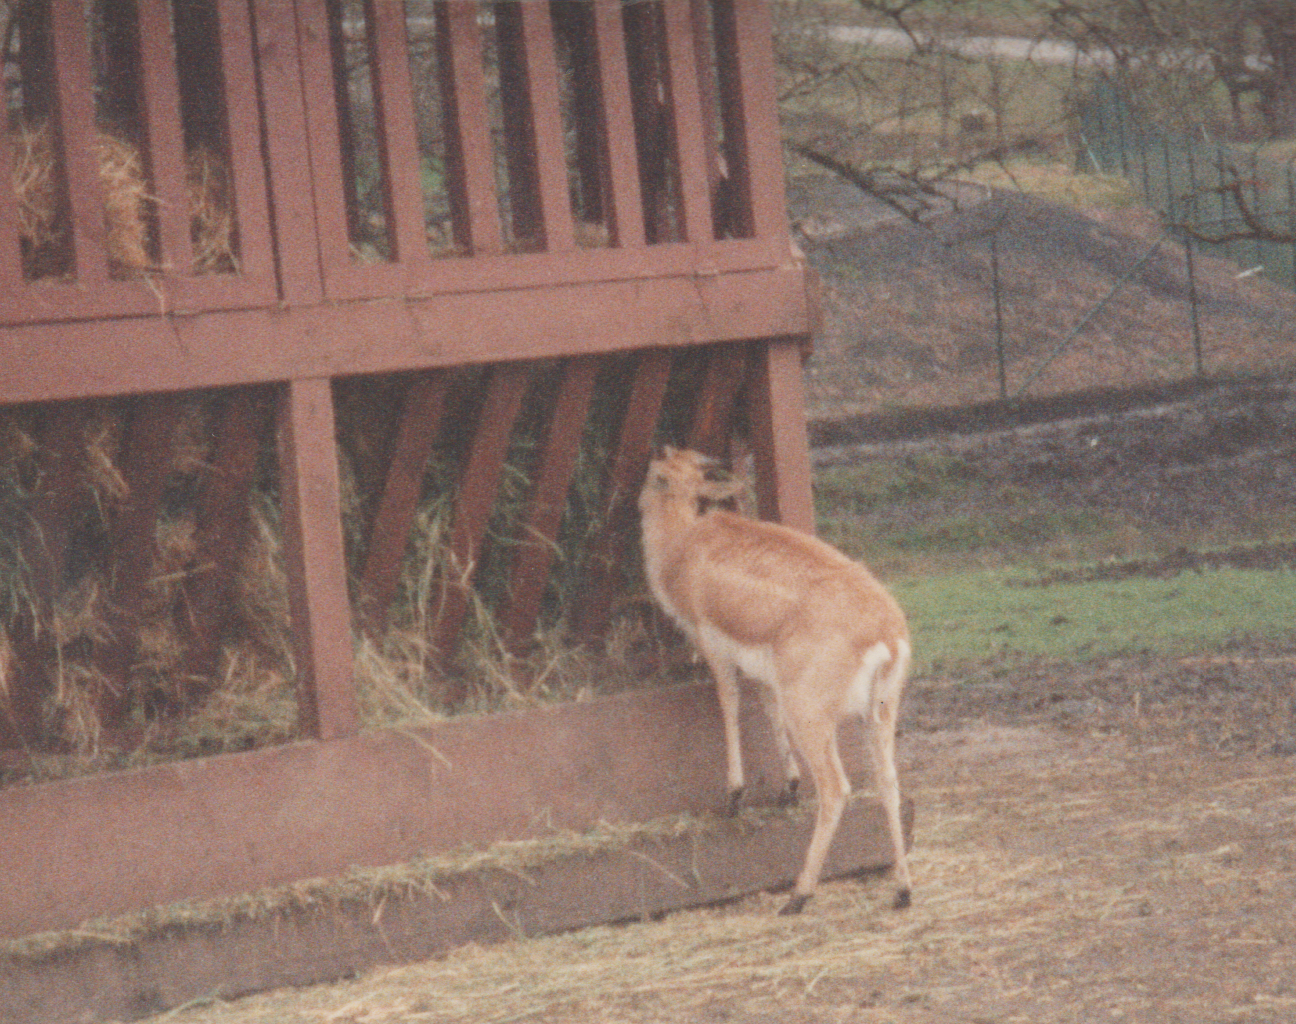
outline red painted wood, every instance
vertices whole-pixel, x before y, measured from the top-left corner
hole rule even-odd
[[[334,66],[330,43],[332,29],[325,0],[301,0],[297,3],[299,52],[309,143],[310,173],[314,188],[320,260],[326,279],[326,291],[332,292],[332,278],[350,270],[351,258],[343,154],[340,142],[339,119],[334,82]]]
[[[261,284],[258,295],[267,299],[273,296],[274,255],[271,248],[270,225],[265,170],[262,157],[260,112],[256,89],[257,75],[247,0],[218,0],[221,55],[224,72],[231,170],[235,195],[239,242],[239,262],[242,275]]]
[[[535,474],[535,481],[528,508],[520,523],[520,541],[508,572],[509,594],[506,604],[497,614],[500,629],[511,649],[518,654],[524,652],[531,642],[553,561],[558,532],[567,503],[568,490],[574,473],[601,360],[595,357],[579,357],[566,361]]]
[[[684,211],[684,237],[705,252],[712,237],[712,222],[709,182],[715,155],[707,150],[702,126],[704,115],[698,91],[699,78],[689,5],[678,2],[664,4],[670,90],[673,103],[681,193]]]
[[[280,0],[254,0],[256,23],[255,53],[265,100],[266,135],[265,144],[272,172],[270,186],[274,205],[278,279],[283,301],[293,305],[319,301],[323,294],[319,255],[321,242],[316,229],[315,185],[309,161],[301,158],[308,137],[307,102],[301,78],[301,57],[293,8]]]
[[[445,411],[449,381],[442,372],[420,376],[411,382],[407,390],[380,500],[369,533],[358,596],[360,618],[366,629],[376,634],[381,632],[399,583],[402,564],[422,490],[428,462],[440,431]]]
[[[735,18],[736,0],[693,0],[695,23],[709,16],[715,57],[716,101],[724,145],[716,152],[723,155],[723,174],[712,177],[713,218],[716,223],[717,237],[751,237],[754,233],[751,205],[751,188],[749,164],[747,118],[739,60],[738,28]]]
[[[341,509],[331,390],[327,379],[302,379],[289,382],[280,410],[279,425],[280,491],[289,604],[296,661],[300,730],[303,735],[330,740],[357,732],[350,615],[340,518]]]
[[[733,343],[713,347],[709,355],[704,379],[696,397],[686,447],[718,458],[727,456],[735,409],[748,375],[749,346],[742,343]]]
[[[649,461],[672,364],[670,350],[650,349],[638,353],[629,398],[619,429],[617,444],[609,462],[605,500],[605,524],[587,554],[580,600],[573,614],[574,632],[580,639],[591,640],[601,635],[610,620],[615,598],[623,580],[626,552],[638,543],[637,498]]]
[[[645,244],[643,205],[638,172],[639,159],[636,145],[625,46],[625,33],[620,0],[594,0],[595,32],[606,138],[607,160],[606,178],[611,198],[610,208],[613,220],[609,227],[613,244],[636,248]]]
[[[751,230],[755,236],[773,238],[787,235],[782,149],[776,142],[780,135],[774,84],[777,78],[772,47],[772,26],[767,4],[761,0],[717,0],[723,7],[732,5],[734,58],[737,78],[732,87],[741,97],[741,135],[736,131],[730,134],[741,139],[746,158],[747,187],[745,193],[750,204]],[[741,184],[743,165],[735,152],[731,159],[731,178]],[[732,96],[725,99],[727,109],[736,111],[739,106],[738,97]]]
[[[425,221],[420,159],[415,132],[415,120],[405,22],[404,4],[369,0],[365,7],[373,44],[374,63],[372,69],[375,97],[375,113],[384,149],[385,187],[393,214],[387,226],[392,238],[393,258],[419,265],[430,264]]]
[[[447,159],[457,240],[475,255],[497,255],[503,248],[495,194],[494,155],[489,135],[482,127],[488,124],[480,31],[476,5],[462,3],[442,3],[436,8],[436,33],[447,139]]]
[[[7,359],[0,362],[0,395],[12,402],[279,381],[295,375],[323,377],[619,351],[639,346],[673,346],[805,332],[807,324],[805,275],[796,267],[769,272],[723,274],[701,279],[679,276],[478,294],[469,291],[417,300],[358,303],[345,306],[311,305],[170,318],[113,319],[97,322],[89,333],[81,325],[60,323],[10,328],[5,331]],[[617,250],[593,250],[576,255],[613,257]]]
[[[673,910],[731,901],[759,891],[776,891],[791,887],[812,833],[813,816],[809,809],[752,819],[748,816],[703,822],[670,836],[640,835],[592,854],[584,849],[558,852],[522,871],[493,867],[469,867],[437,878],[434,898],[418,884],[396,892],[387,887],[380,900],[341,899],[226,918],[214,940],[208,927],[178,928],[140,936],[128,944],[102,941],[0,963],[0,1019],[35,1024],[132,1019],[143,1005],[152,1013],[209,1000],[213,991],[246,993],[355,978],[372,970],[441,958],[455,949],[567,932],[592,925],[646,921]],[[852,878],[890,866],[894,859],[881,802],[868,798],[852,800],[845,809],[824,868],[823,879]],[[913,804],[906,800],[901,807],[906,846],[912,839]]]
[[[776,521],[811,534],[815,532],[808,436],[804,414],[804,389],[802,373],[802,348],[797,338],[771,340],[759,343],[752,399],[752,445],[756,464],[758,512],[761,518]]]
[[[481,411],[459,480],[451,524],[448,575],[442,579],[438,608],[430,610],[429,618],[433,621],[433,649],[438,657],[448,656],[461,631],[469,611],[473,581],[491,511],[498,491],[514,425],[531,382],[531,367],[518,362],[493,365],[487,383]],[[463,695],[451,694],[452,701]]]
[[[83,11],[77,4],[50,4],[57,98],[64,166],[71,208],[71,225],[78,283],[93,286],[109,277],[102,193],[94,148],[95,136],[94,83],[91,70],[89,45]]]
[[[227,392],[213,412],[214,448],[196,500],[195,565],[200,569],[186,586],[183,610],[177,621],[186,647],[185,662],[188,685],[180,703],[194,704],[215,685],[221,645],[229,619],[235,587],[252,527],[250,502],[261,444],[269,423],[272,401],[267,389],[259,388]]]
[[[522,13],[522,30],[528,93],[530,97],[530,128],[534,141],[538,196],[546,251],[551,252],[566,252],[575,248],[574,226],[569,193],[564,134],[560,105],[552,21],[548,5],[537,3],[518,4]]]
[[[108,636],[96,645],[95,660],[104,675],[104,683],[95,689],[94,702],[102,725],[110,731],[121,726],[130,706],[131,673],[137,652],[140,614],[154,575],[158,516],[172,458],[175,431],[185,408],[180,395],[148,395],[135,400],[117,461],[127,489],[112,518],[109,541],[111,586],[105,616]]]
[[[237,894],[272,885],[492,843],[589,828],[597,823],[647,821],[670,814],[720,812],[726,802],[723,737],[712,684],[698,683],[522,712],[453,718],[425,730],[371,730],[331,742],[306,742],[0,791],[0,862],[5,865],[5,898],[0,904],[0,938],[78,925],[88,918],[188,898]],[[769,729],[753,693],[744,693],[742,722],[749,800],[761,804],[775,800],[783,782]],[[843,760],[852,778],[867,778],[858,728],[842,730]]]
[[[144,119],[148,143],[147,154],[151,174],[150,191],[158,200],[154,207],[159,227],[161,265],[172,273],[189,274],[193,256],[189,220],[189,204],[179,102],[179,89],[174,42],[167,5],[145,3],[137,6]]]

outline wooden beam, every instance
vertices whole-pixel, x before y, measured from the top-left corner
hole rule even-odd
[[[344,873],[356,865],[379,866],[472,847],[592,828],[601,821],[624,824],[684,813],[721,814],[726,804],[724,741],[713,686],[709,682],[647,689],[617,696],[510,713],[456,717],[418,729],[372,730],[330,742],[299,742],[243,753],[170,763],[72,780],[0,789],[0,864],[5,865],[5,899],[0,901],[0,938],[75,927],[87,919],[183,899],[230,895],[307,878]],[[749,800],[754,806],[775,804],[783,786],[781,765],[756,692],[744,686],[741,716]],[[852,781],[870,779],[861,730],[847,727],[840,734],[843,762]]]
[[[350,615],[341,525],[341,505],[331,388],[327,378],[289,381],[280,409],[278,441],[283,530],[289,604],[296,663],[300,731],[304,735],[327,740],[356,733],[357,725]]]
[[[609,463],[607,485],[604,501],[605,523],[586,557],[580,602],[573,613],[574,633],[583,640],[592,641],[605,631],[612,614],[614,600],[622,583],[625,553],[638,542],[636,498],[650,458],[672,363],[671,351],[664,349],[650,349],[637,354],[629,400],[619,428],[617,444]]]
[[[510,650],[520,654],[530,645],[550,572],[559,529],[566,506],[568,491],[575,468],[601,361],[595,357],[577,357],[565,363],[541,453],[528,509],[520,524],[520,540],[508,574],[509,592],[505,606],[499,611],[499,624]]]
[[[497,495],[514,425],[531,382],[531,369],[526,363],[497,364],[491,368],[481,411],[459,481],[450,530],[450,561],[446,576],[442,579],[439,605],[433,616],[433,649],[437,657],[447,658],[458,638],[469,611],[474,578],[492,508]],[[463,693],[451,693],[451,700],[461,697]]]
[[[0,1018],[31,1024],[63,1024],[70,1020],[125,1020],[147,1005],[150,1013],[210,999],[213,991],[246,993],[351,978],[371,970],[440,957],[465,944],[482,945],[563,932],[596,924],[646,921],[675,910],[730,901],[755,892],[790,887],[812,832],[812,814],[806,810],[766,816],[704,821],[668,836],[638,835],[599,850],[559,851],[522,871],[496,867],[467,869],[436,878],[434,897],[415,884],[372,899],[341,897],[310,906],[225,917],[213,942],[209,926],[168,929],[124,943],[92,942],[0,965]],[[825,867],[825,881],[879,871],[893,862],[883,808],[877,800],[859,797],[847,805]],[[912,837],[913,804],[902,806],[906,842]]]
[[[374,93],[374,114],[383,149],[382,171],[391,214],[388,230],[392,243],[393,259],[424,265],[430,261],[425,220],[420,158],[415,132],[416,126],[403,4],[368,0],[366,10],[374,58],[371,69]]]
[[[686,447],[716,457],[725,458],[733,425],[734,411],[739,397],[747,381],[750,346],[746,343],[729,343],[713,346],[709,354],[705,376],[696,397]]]
[[[153,577],[157,548],[157,526],[161,501],[173,457],[175,432],[185,408],[180,394],[144,396],[135,400],[117,464],[126,485],[126,494],[112,518],[109,547],[111,581],[105,618],[109,638],[96,645],[95,659],[104,676],[104,684],[96,687],[93,698],[102,726],[110,732],[120,727],[130,707],[131,672],[138,648],[140,613]]]
[[[448,182],[456,242],[475,256],[500,254],[503,247],[495,192],[494,155],[489,133],[480,128],[488,123],[482,51],[477,5],[464,3],[440,3],[435,7],[436,40],[446,142]]]
[[[434,373],[419,376],[410,382],[404,398],[400,419],[378,506],[369,531],[358,596],[359,618],[365,630],[376,636],[385,626],[389,609],[399,583],[401,569],[429,461],[445,414],[448,382],[444,373]]]
[[[378,373],[509,360],[534,359],[805,333],[808,319],[804,270],[789,268],[702,278],[680,275],[489,291],[470,291],[411,299],[394,298],[343,305],[297,305],[184,316],[103,319],[89,325],[65,322],[5,328],[6,359],[0,361],[0,392],[6,403],[281,381],[292,378]],[[437,266],[466,265],[479,276],[491,273],[478,260],[437,260]],[[595,249],[572,254],[607,264],[618,250]],[[652,246],[649,252],[678,249],[688,256],[690,246]],[[500,257],[501,261],[523,262],[531,257]]]
[[[260,450],[269,419],[269,396],[265,389],[249,389],[227,393],[212,412],[216,437],[210,465],[203,476],[196,503],[195,574],[188,583],[179,627],[186,646],[185,662],[188,681],[182,703],[193,704],[213,687],[221,643],[230,615],[231,599],[252,526],[251,494]]]
[[[811,534],[815,532],[808,435],[805,419],[801,341],[795,337],[760,342],[751,405],[753,455],[756,463],[758,512],[761,518],[776,521]]]

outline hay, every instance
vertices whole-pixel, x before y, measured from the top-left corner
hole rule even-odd
[[[64,275],[69,269],[60,253],[66,249],[69,233],[68,216],[61,199],[59,157],[50,124],[21,125],[10,134],[19,237],[23,244],[24,274],[30,279]],[[156,198],[150,194],[142,155],[137,145],[111,132],[99,130],[90,143],[98,168],[102,191],[107,255],[111,277],[122,279],[166,272],[169,268],[158,265],[151,251]],[[237,268],[232,183],[227,162],[207,146],[199,146],[186,154],[186,184],[194,252],[193,272],[199,274],[236,272]]]

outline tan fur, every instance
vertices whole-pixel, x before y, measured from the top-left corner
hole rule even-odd
[[[640,499],[645,572],[654,598],[699,648],[715,678],[725,729],[731,806],[736,809],[744,784],[737,721],[737,669],[758,681],[785,767],[788,799],[795,799],[800,770],[790,751],[795,748],[811,771],[819,798],[816,825],[794,893],[783,913],[796,913],[814,891],[850,789],[837,750],[837,726],[844,718],[861,717],[893,842],[899,906],[909,905],[910,882],[900,821],[900,795],[894,760],[896,714],[910,654],[907,624],[899,605],[868,569],[818,539],[777,524],[756,521],[722,509],[701,507],[733,496],[740,486],[713,473],[711,461],[696,453],[667,448],[650,465]]]

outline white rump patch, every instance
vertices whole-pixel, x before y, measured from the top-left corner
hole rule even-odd
[[[870,712],[875,698],[876,681],[879,674],[892,659],[891,651],[886,644],[880,641],[869,648],[864,654],[859,667],[851,681],[846,700],[846,709],[848,713],[864,716]]]

